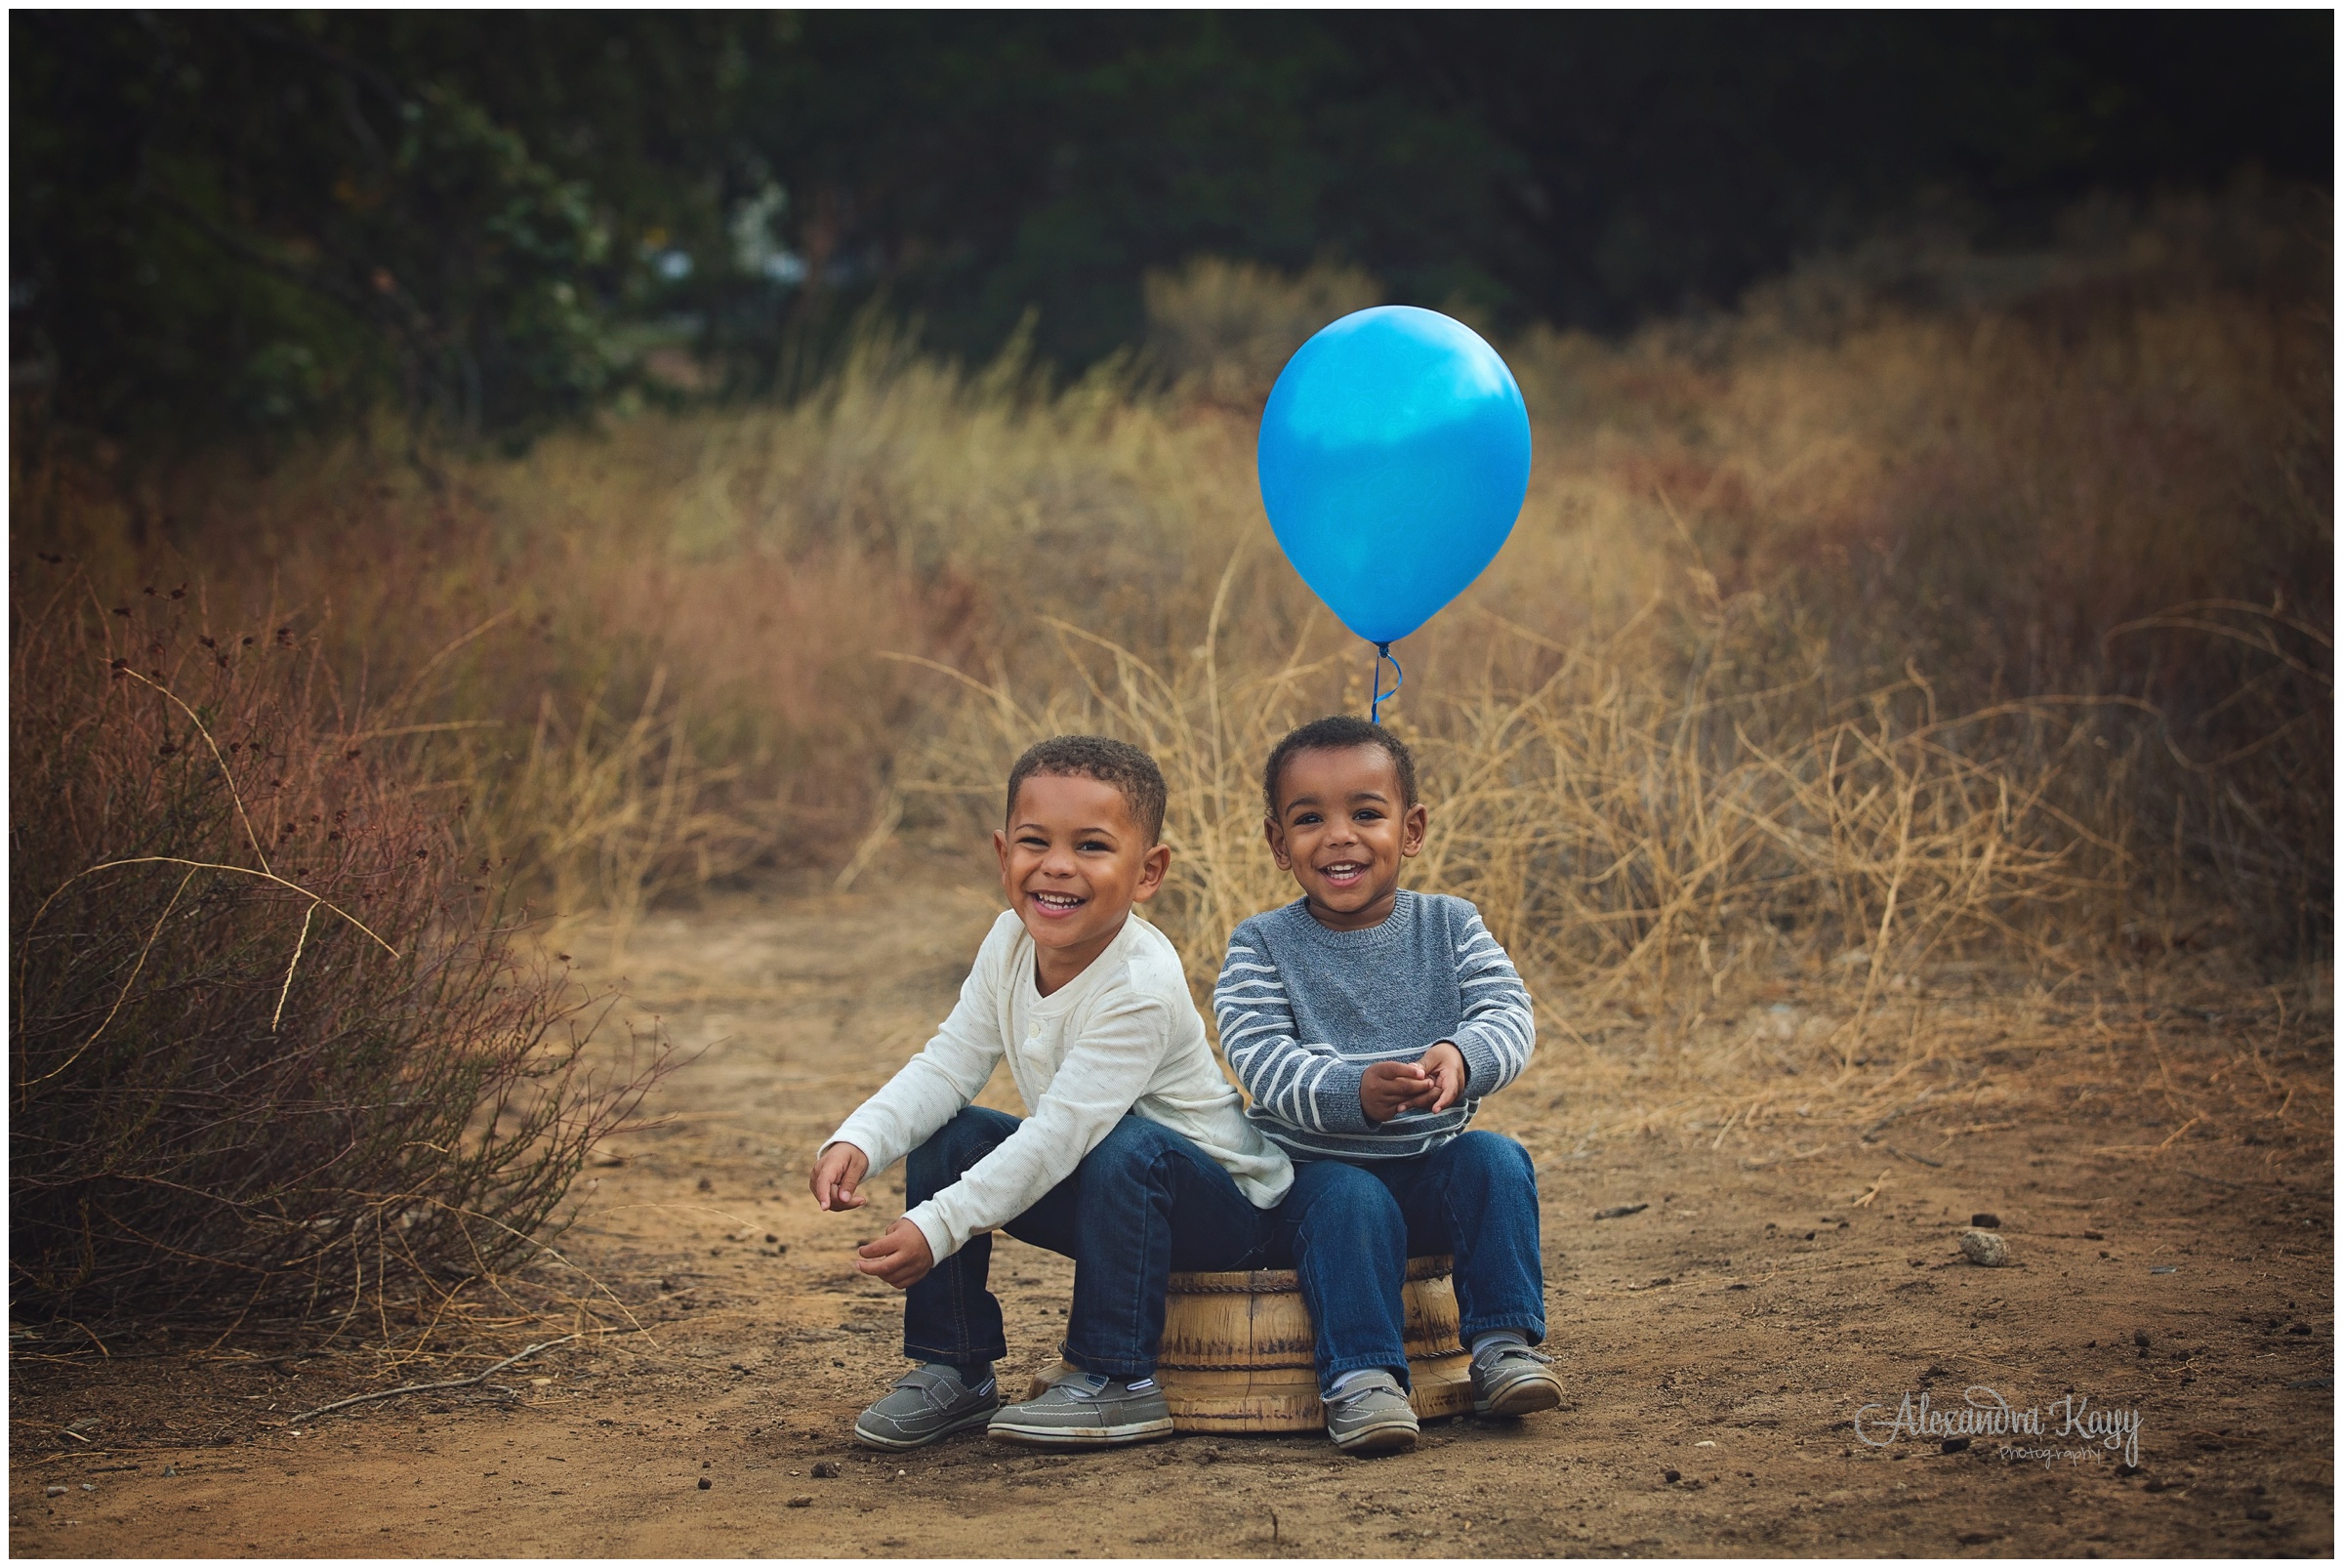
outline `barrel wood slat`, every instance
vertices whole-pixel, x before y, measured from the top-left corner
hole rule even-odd
[[[1165,1330],[1156,1372],[1177,1430],[1223,1432],[1307,1431],[1325,1426],[1315,1373],[1311,1325],[1292,1269],[1173,1274],[1170,1281]],[[1452,1259],[1446,1256],[1410,1259],[1403,1288],[1404,1344],[1410,1367],[1411,1402],[1420,1420],[1465,1414],[1473,1405],[1468,1357],[1459,1341],[1459,1316],[1450,1275]],[[1035,1380],[1031,1397],[1058,1376],[1054,1371]]]

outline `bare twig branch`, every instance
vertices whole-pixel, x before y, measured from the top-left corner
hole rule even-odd
[[[188,870],[150,930],[132,969],[105,1016],[92,1033],[63,1062],[39,1078],[26,1081],[21,1088],[29,1088],[66,1070],[97,1041],[117,1014],[143,970],[163,926],[195,874],[194,870]]]
[[[184,713],[205,740],[227,787],[239,820],[259,861],[262,872],[268,874],[270,867],[263,843],[251,823],[233,775],[209,729],[192,708],[166,686],[125,664],[118,667],[117,672],[156,690]]]
[[[295,948],[270,1020],[270,1029],[272,1033],[277,1029],[286,1000],[303,953],[306,948],[306,942],[318,903],[313,901],[306,911]]]
[[[288,1419],[287,1425],[297,1425],[317,1416],[355,1405],[419,1392],[442,1390],[477,1384],[496,1373],[542,1351],[581,1338],[583,1331],[529,1346],[490,1366],[479,1373],[457,1379],[411,1384],[355,1395],[303,1412]]]

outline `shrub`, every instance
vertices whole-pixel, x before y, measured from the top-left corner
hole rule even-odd
[[[284,625],[222,631],[178,588],[108,607],[80,574],[40,567],[15,604],[12,679],[12,1298],[17,1310],[79,1316],[135,1307],[339,1311],[393,1287],[432,1288],[503,1268],[533,1247],[592,1144],[633,1111],[663,1058],[590,1059],[585,997],[556,967],[524,959],[485,884],[461,862],[445,795],[412,788],[377,763],[384,729],[398,726],[341,700],[314,644]]]

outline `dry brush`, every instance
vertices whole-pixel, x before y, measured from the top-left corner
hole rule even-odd
[[[39,1315],[258,1313],[264,1319],[380,1314],[391,1299],[429,1305],[532,1256],[589,1147],[631,1114],[661,1059],[660,1050],[589,1050],[594,1003],[560,971],[524,956],[491,889],[495,869],[461,841],[453,803],[381,765],[404,714],[344,704],[313,645],[285,625],[213,622],[182,589],[155,590],[108,606],[80,573],[45,565],[37,587],[20,592],[11,673],[12,813],[11,1290],[17,1311]]]

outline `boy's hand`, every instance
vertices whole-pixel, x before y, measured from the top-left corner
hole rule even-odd
[[[826,1212],[841,1212],[865,1205],[869,1200],[854,1190],[868,1171],[869,1157],[851,1143],[835,1142],[821,1153],[813,1170],[810,1185],[818,1206]]]
[[[1421,1063],[1378,1062],[1367,1068],[1361,1080],[1359,1094],[1363,1113],[1371,1125],[1386,1122],[1408,1109],[1428,1105],[1437,1091]]]
[[[899,1217],[878,1238],[859,1249],[856,1269],[899,1290],[908,1289],[930,1271],[935,1264],[930,1247],[921,1229],[907,1217]]]
[[[1435,1113],[1447,1109],[1463,1094],[1468,1076],[1468,1070],[1459,1048],[1452,1042],[1440,1041],[1416,1065],[1423,1072],[1435,1092],[1424,1108]]]
[[[1383,1123],[1410,1109],[1438,1113],[1461,1097],[1469,1074],[1459,1050],[1451,1041],[1437,1043],[1421,1059],[1413,1063],[1383,1062],[1369,1067],[1361,1079],[1360,1095],[1362,1110],[1370,1123]]]

